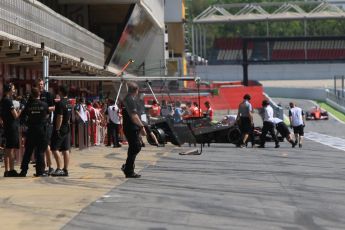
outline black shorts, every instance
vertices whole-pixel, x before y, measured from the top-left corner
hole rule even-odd
[[[243,134],[247,133],[251,133],[253,128],[249,117],[240,117],[240,122],[239,126],[242,133]]]
[[[53,125],[51,124],[47,124],[46,129],[46,134],[48,141],[48,145],[50,145],[51,141],[52,134],[53,130]]]
[[[13,129],[5,129],[4,134],[4,136],[6,140],[5,144],[5,148],[10,149],[19,149],[20,144],[19,141],[19,130]]]
[[[303,125],[299,125],[301,126],[294,126],[293,128],[294,134],[299,134],[300,136],[304,136],[304,129]]]
[[[287,138],[290,134],[290,132],[288,128],[285,124],[286,123],[281,122],[277,124],[276,127],[277,130],[282,136],[283,137]]]
[[[50,142],[51,150],[54,151],[66,151],[70,150],[70,133],[64,134],[65,135],[60,134],[60,136],[58,135],[56,131],[54,131],[51,138],[51,144]]]

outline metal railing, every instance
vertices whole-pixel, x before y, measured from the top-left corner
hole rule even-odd
[[[2,0],[0,3],[0,29],[1,35],[8,34],[33,43],[38,44],[44,43],[46,47],[71,56],[78,58],[82,57],[86,61],[100,66],[104,66],[104,40],[59,14],[37,1],[31,0]]]
[[[341,76],[337,75],[335,76],[334,77],[334,85],[333,89],[330,89],[326,90],[327,94],[327,99],[332,101],[338,105],[344,107],[345,109],[345,87],[344,85],[345,81],[344,76]]]

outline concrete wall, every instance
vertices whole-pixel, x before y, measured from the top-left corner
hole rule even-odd
[[[171,23],[174,22],[182,22],[183,15],[182,8],[182,0],[168,0],[170,1],[166,1],[165,8],[165,22]]]
[[[326,101],[327,95],[327,93],[325,89],[314,89],[298,88],[294,88],[274,87],[264,87],[264,92],[266,93],[271,97],[295,98],[304,99],[315,100]]]
[[[344,75],[345,71],[345,65],[340,63],[332,64],[323,64],[319,63],[317,64],[291,64],[249,65],[248,71],[250,80],[294,80],[317,79],[329,79],[336,75]],[[243,70],[241,65],[211,65],[207,66],[196,66],[196,74],[204,80],[234,81],[243,79]]]
[[[326,101],[326,103],[330,105],[340,111],[345,114],[345,107],[342,106],[327,98]]]

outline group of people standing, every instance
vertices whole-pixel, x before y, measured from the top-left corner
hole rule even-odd
[[[5,177],[26,176],[32,153],[35,153],[36,171],[35,176],[42,177],[50,175],[55,176],[69,176],[68,169],[70,158],[70,147],[71,143],[70,126],[71,115],[73,109],[68,100],[68,91],[66,86],[59,86],[57,101],[50,93],[44,90],[44,82],[41,78],[32,89],[30,98],[25,105],[15,106],[11,97],[15,94],[15,87],[12,83],[4,85],[4,95],[0,104],[0,115],[6,141],[4,163],[5,161]],[[134,172],[136,155],[140,152],[142,145],[141,136],[145,136],[150,133],[141,117],[142,109],[138,102],[139,86],[133,82],[128,82],[128,93],[124,99],[120,108],[113,100],[109,100],[105,114],[108,119],[108,146],[113,142],[114,147],[122,147],[119,141],[120,117],[123,116],[123,131],[128,143],[127,160],[121,168],[127,178],[137,178],[141,176]],[[282,120],[274,116],[274,112],[268,100],[263,100],[261,114],[263,121],[262,132],[260,138],[260,148],[265,148],[266,136],[270,132],[276,148],[280,148],[275,129],[295,147],[297,144],[302,147],[304,133],[305,119],[304,112],[292,102],[290,103],[289,120],[296,138],[293,138],[288,128]],[[254,129],[253,109],[250,102],[251,96],[247,93],[243,98],[243,102],[239,104],[237,117],[237,121],[243,136],[239,147],[246,147],[250,139],[254,147],[253,129]],[[202,113],[197,103],[186,103],[186,108],[181,108],[181,103],[176,101],[175,106],[165,112],[177,123],[190,116],[199,117]],[[24,120],[27,127],[26,134],[25,150],[19,174],[14,168],[14,151],[19,148],[19,120]],[[206,110],[205,115],[213,119],[213,111],[209,101],[205,101]],[[151,115],[161,114],[161,109],[157,103],[153,103]],[[51,152],[56,162],[56,170],[52,166]],[[84,117],[80,107],[77,113],[79,117]]]
[[[184,104],[183,105],[180,101],[176,101],[173,106],[172,104],[168,105],[165,100],[162,100],[162,106],[159,105],[155,99],[149,111],[150,117],[159,117],[159,116],[167,118],[172,117],[175,123],[180,123],[183,119],[187,119],[193,117],[201,117],[205,116],[209,117],[212,122],[213,118],[214,112],[209,101],[205,101],[204,104],[206,108],[205,112],[200,108],[198,103],[189,101]]]
[[[296,104],[290,101],[289,107],[290,105],[289,114],[290,126],[293,130],[295,136],[294,141],[290,131],[284,121],[274,116],[274,111],[270,104],[268,100],[262,100],[262,110],[259,112],[263,120],[263,124],[260,137],[260,141],[259,148],[265,148],[266,136],[269,132],[271,134],[272,138],[275,143],[275,148],[280,148],[279,141],[276,134],[275,129],[294,147],[298,144],[301,149],[302,146],[303,138],[304,134],[305,120],[305,116],[303,110],[295,105]],[[249,94],[243,96],[243,101],[239,104],[237,117],[236,121],[241,131],[242,135],[241,143],[239,143],[238,147],[246,147],[249,140],[252,142],[252,147],[255,147],[253,132],[254,130],[254,122],[253,115],[254,111],[252,106],[250,102],[251,98]]]
[[[27,173],[32,153],[35,153],[36,171],[35,176],[42,177],[50,175],[55,176],[68,176],[68,171],[70,147],[70,128],[69,123],[72,109],[68,102],[67,93],[68,91],[66,86],[60,86],[58,92],[59,100],[54,103],[54,99],[50,93],[44,90],[44,83],[43,79],[39,79],[36,85],[32,88],[30,97],[26,103],[15,108],[12,97],[16,93],[15,86],[11,83],[4,85],[4,94],[0,104],[1,111],[0,112],[1,122],[4,129],[4,136],[6,140],[5,145],[5,155],[4,159],[5,167],[4,177],[25,177]],[[25,134],[25,149],[23,158],[21,164],[21,170],[19,174],[14,168],[15,159],[14,154],[15,150],[19,148],[20,143],[19,136],[19,123],[20,119],[27,127]],[[51,152],[53,153],[57,167],[55,171],[52,167]]]

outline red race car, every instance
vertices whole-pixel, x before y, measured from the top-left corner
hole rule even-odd
[[[314,107],[310,109],[310,110],[306,112],[306,120],[327,120],[329,119],[328,112],[325,110],[324,110],[317,106]]]

